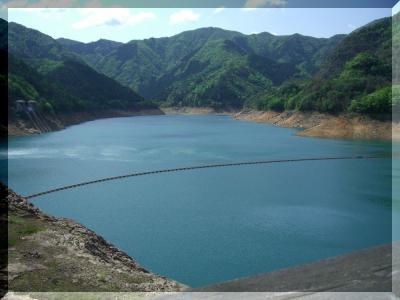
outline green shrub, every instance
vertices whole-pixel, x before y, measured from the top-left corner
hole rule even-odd
[[[379,114],[384,114],[391,113],[392,105],[392,87],[387,87],[376,91],[368,95],[357,100],[353,100],[349,108],[349,111],[364,114],[374,115]]]
[[[41,102],[41,108],[47,113],[54,114],[54,109],[52,104],[48,101],[43,101],[45,102]]]
[[[278,111],[283,111],[285,109],[285,105],[284,100],[279,98],[275,97],[270,102],[269,101],[267,106],[269,110]]]

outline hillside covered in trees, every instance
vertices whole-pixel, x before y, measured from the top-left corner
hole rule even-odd
[[[148,99],[154,100],[165,106],[209,106],[217,108],[224,108],[228,107],[241,108],[246,100],[257,94],[290,80],[311,78],[328,55],[345,36],[340,35],[327,39],[320,39],[297,34],[289,36],[277,36],[267,33],[248,35],[216,28],[203,28],[185,32],[169,38],[149,39],[122,44],[103,40],[86,44],[60,38],[60,43],[82,58],[95,69],[115,79],[124,85],[130,87]]]
[[[36,30],[30,29],[15,23],[0,22],[0,44],[3,48],[2,55],[6,55],[8,32],[8,47],[9,67],[8,74],[9,114],[14,115],[14,101],[20,98],[37,100],[44,112],[51,113],[86,111],[101,109],[138,109],[155,107],[155,103],[161,106],[177,106],[210,107],[217,109],[233,108],[238,109],[246,108],[281,111],[286,110],[317,111],[330,113],[351,112],[382,118],[388,117],[392,110],[391,67],[392,17],[374,21],[348,35],[337,35],[330,38],[317,38],[299,35],[277,36],[267,33],[247,35],[218,28],[203,28],[186,32],[167,38],[153,38],[122,43],[105,40],[90,43],[86,43],[65,39],[56,40]],[[4,84],[5,70],[2,71],[2,84]]]
[[[96,71],[77,56],[64,49],[59,43],[50,37],[39,32],[13,23],[8,24],[4,19],[0,23],[0,43],[3,47],[3,56],[8,55],[8,107],[9,119],[16,118],[15,101],[19,99],[38,101],[39,107],[45,114],[53,115],[68,113],[113,109],[127,109],[138,110],[155,106],[129,88],[123,86],[116,81]],[[9,42],[7,54],[7,30]]]
[[[278,87],[268,90],[264,94],[257,96],[247,103],[249,106],[264,110],[271,109],[275,110],[294,109],[306,111],[314,110],[324,112],[334,113],[346,111],[377,116],[390,115],[392,106],[391,98],[392,66],[392,18],[386,18],[374,22],[355,31],[342,40],[334,51],[330,54],[317,73],[311,80],[295,81],[290,81]]]

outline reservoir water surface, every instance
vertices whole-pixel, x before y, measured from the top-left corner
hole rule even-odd
[[[317,161],[196,170],[130,178],[82,187],[33,199],[33,203],[47,213],[76,220],[93,230],[130,255],[147,269],[195,287],[301,264],[392,241],[392,162],[389,158],[368,160]],[[124,118],[102,119],[70,127],[62,131],[33,136],[10,138],[1,145],[1,163],[3,168],[8,162],[8,179],[4,173],[1,179],[19,194],[27,195],[53,188],[89,180],[135,172],[215,163],[331,156],[376,155],[391,153],[391,142],[335,140],[297,137],[294,130],[259,124],[237,121],[228,116],[209,116],[167,115]]]

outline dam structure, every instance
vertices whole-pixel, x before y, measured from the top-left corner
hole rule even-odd
[[[27,117],[30,122],[35,129],[41,132],[50,132],[51,130],[42,114],[41,113],[39,108],[38,110],[38,105],[37,101],[33,100],[17,100],[16,103],[16,109],[17,113]]]

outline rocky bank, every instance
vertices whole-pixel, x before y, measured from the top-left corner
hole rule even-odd
[[[290,112],[258,111],[251,110],[247,111],[243,111],[234,115],[235,119],[263,123],[267,123],[283,127],[303,129],[296,134],[300,136],[328,138],[352,139],[375,140],[400,140],[400,124],[389,121],[380,121],[372,119],[366,116],[352,115],[343,114],[339,115],[332,115],[315,112],[300,112],[296,111]]]
[[[267,123],[282,127],[303,129],[296,135],[308,137],[371,140],[400,140],[400,123],[396,122],[375,120],[366,116],[345,114],[335,115],[325,114],[317,112],[306,112],[290,111],[282,112],[247,110],[240,111],[233,109],[217,110],[207,107],[168,107],[160,109],[150,109],[138,111],[130,110],[112,110],[63,114],[51,118],[47,117],[46,122],[52,131],[61,130],[68,126],[73,125],[92,120],[104,118],[172,114],[185,114],[198,115],[217,114],[232,115],[235,119],[263,123]],[[10,120],[8,124],[7,136],[19,136],[37,134],[42,132],[35,128],[29,121],[19,119],[17,120]]]
[[[45,122],[48,127],[53,131],[61,130],[68,126],[90,121],[97,119],[119,117],[125,117],[149,115],[161,115],[165,113],[161,110],[156,108],[155,109],[135,110],[102,110],[87,112],[79,112],[59,114],[56,116],[51,117],[47,116]],[[8,125],[8,136],[22,136],[42,133],[28,120],[22,119],[18,119],[14,120],[9,120]]]
[[[77,291],[98,292],[105,291],[146,292],[179,291],[186,287],[175,281],[162,276],[151,273],[142,267],[124,252],[118,249],[91,230],[71,220],[52,217],[45,214],[35,207],[25,199],[1,185],[2,194],[8,194],[3,201],[7,201],[8,209],[8,265],[7,270],[9,290],[19,292],[68,292]]]
[[[217,110],[213,108],[209,107],[166,107],[161,109],[166,114],[179,114],[200,115],[208,115],[206,114],[215,115],[231,115],[235,114],[239,112],[239,110],[235,109],[229,109]]]

